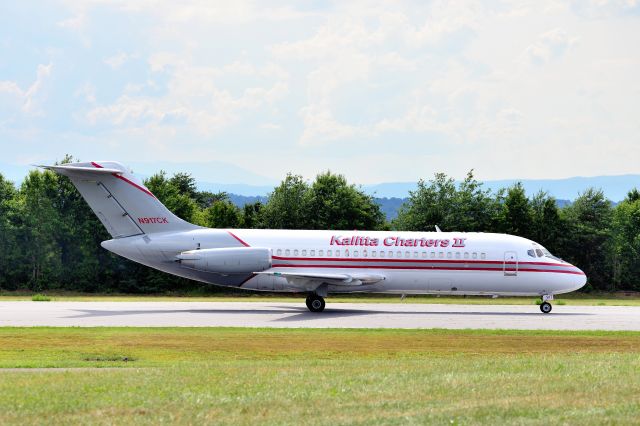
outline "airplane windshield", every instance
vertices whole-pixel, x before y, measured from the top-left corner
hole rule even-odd
[[[551,254],[546,248],[545,248],[536,244],[534,244],[534,249],[527,250],[527,254],[532,257],[545,257],[557,260],[563,260]]]
[[[556,260],[563,260],[555,256],[551,253],[545,248],[541,246],[540,245],[539,249],[536,249],[536,252],[542,252],[543,256],[549,258]]]

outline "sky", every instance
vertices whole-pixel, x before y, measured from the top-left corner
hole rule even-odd
[[[531,179],[640,173],[640,0],[520,1],[260,1],[86,0],[82,1],[8,1],[0,3],[0,163],[8,167],[59,160],[67,153],[83,160],[116,160],[124,163],[198,165],[203,180],[243,179],[225,170],[247,170],[252,181],[279,182],[289,171],[309,178],[326,169],[343,174],[355,183],[414,181],[441,172],[460,179],[472,168],[479,179]]]

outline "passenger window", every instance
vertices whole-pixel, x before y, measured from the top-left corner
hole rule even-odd
[[[422,252],[422,258],[427,258],[427,252]]]
[[[335,257],[340,257],[340,250],[336,250],[335,255],[337,256]]]
[[[384,258],[385,257],[385,253],[384,251],[380,251],[380,258]]]
[[[461,258],[461,254],[460,252],[456,252],[455,255],[456,259],[460,259]]]
[[[372,251],[371,253],[371,257],[374,257],[375,258],[377,254],[377,253],[376,251]]]
[[[290,255],[290,250],[288,249],[285,250],[285,255],[288,256]]]
[[[310,256],[314,257],[315,255],[315,250],[311,250],[310,252]]]
[[[439,258],[442,258],[440,259],[444,258],[444,252],[439,252]]]
[[[475,259],[477,259],[477,252],[473,252],[472,254],[472,258]]]
[[[392,258],[393,257],[393,253],[392,251],[388,251],[388,258]]]
[[[402,253],[401,251],[397,251],[396,256],[398,258],[402,258]]]
[[[353,252],[353,257],[358,257],[358,251],[357,250]]]
[[[294,256],[298,256],[298,251],[296,248],[294,251]]]
[[[486,259],[486,254],[485,253],[481,253],[481,259],[484,259],[482,260]]]
[[[367,251],[365,249],[363,252],[363,257],[367,257],[368,255]]]
[[[430,256],[432,259],[435,258],[435,252],[432,251],[430,255]]]
[[[411,253],[408,251],[406,251],[405,254],[405,258],[409,258],[411,257]]]
[[[282,253],[282,250],[281,249],[277,249],[277,254],[279,257]]]
[[[452,258],[452,254],[451,252],[447,252],[447,258],[450,259]]]
[[[469,254],[470,253],[466,252],[464,254],[464,259],[469,259]]]
[[[349,257],[349,251],[348,249],[344,251],[344,255],[345,257]]]
[[[305,248],[303,251],[302,249],[302,256],[306,256],[307,254],[307,252]]]
[[[414,252],[414,258],[419,258],[419,252],[415,251],[417,252]]]
[[[325,256],[324,255],[324,251],[323,250],[319,250],[318,252],[318,256],[321,257]]]

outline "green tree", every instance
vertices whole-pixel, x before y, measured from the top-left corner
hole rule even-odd
[[[640,192],[636,189],[630,191],[625,200],[616,206],[613,215],[613,279],[614,289],[621,288],[640,290]]]
[[[205,220],[206,226],[213,228],[236,228],[240,226],[242,219],[241,210],[228,200],[214,202],[205,212]]]
[[[229,200],[229,194],[223,191],[221,192],[213,193],[209,191],[200,191],[195,194],[195,200],[198,205],[200,209],[205,209],[211,206],[214,202],[218,201],[222,201]]]
[[[191,175],[187,173],[175,173],[169,180],[169,184],[175,188],[179,194],[185,195],[192,199],[197,199],[197,187],[195,179]]]
[[[396,219],[393,224],[398,229],[416,231],[433,231],[436,225],[446,230],[450,230],[450,218],[453,211],[454,200],[456,189],[454,180],[448,177],[443,173],[436,173],[433,180],[432,178],[428,183],[421,179],[417,184],[417,189],[414,191],[410,191],[408,200],[401,208]]]
[[[396,219],[393,224],[396,229],[419,231],[433,231],[436,225],[447,231],[490,231],[499,215],[499,204],[489,190],[483,190],[482,184],[475,179],[472,169],[457,188],[454,180],[442,173],[437,173],[428,183],[423,180],[418,181],[418,188],[414,191],[410,191],[408,200],[401,208]]]
[[[329,171],[319,174],[310,188],[307,209],[308,221],[312,229],[367,230],[376,230],[384,224],[384,217],[379,206],[371,196],[367,195],[352,184],[348,184],[344,176],[333,174]]]
[[[524,188],[520,182],[518,182],[507,190],[503,205],[502,231],[508,234],[529,238],[533,237],[532,232],[533,218],[531,206],[529,200],[526,195]]]
[[[144,182],[145,186],[172,212],[177,216],[189,222],[196,222],[196,215],[198,207],[193,197],[195,196],[195,184],[190,176],[185,174],[176,174],[173,178],[169,179],[164,171],[160,171],[152,176]]]
[[[312,229],[312,224],[309,205],[311,196],[309,186],[300,175],[287,174],[286,178],[274,190],[269,196],[267,201],[262,210],[262,222],[265,227],[271,229]]]
[[[560,211],[557,205],[556,199],[543,191],[539,191],[532,199],[530,203],[532,215],[532,221],[531,238],[544,246],[553,253],[557,253],[561,249],[562,245],[564,224],[560,216]]]
[[[58,175],[49,171],[31,171],[22,184],[18,208],[21,218],[19,237],[18,243],[24,247],[27,255],[18,261],[19,268],[28,268],[23,272],[28,278],[28,286],[34,290],[42,290],[50,287],[52,283],[59,283],[62,274],[61,247],[57,238],[60,232],[64,232],[60,215],[54,203],[59,199]]]
[[[612,234],[611,229],[612,209],[610,201],[606,199],[602,191],[589,188],[576,199],[573,204],[562,210],[564,219],[566,236],[561,253],[562,257],[579,267],[585,272],[588,278],[588,286],[592,289],[609,290],[613,287],[612,272]]]
[[[242,222],[241,226],[246,229],[257,228],[261,228],[261,217],[263,204],[259,201],[251,204],[245,204],[243,208]]]
[[[450,228],[452,230],[468,232],[483,232],[492,231],[500,214],[500,204],[496,197],[492,196],[491,191],[482,189],[482,183],[476,180],[472,169],[459,185],[457,190],[453,196],[452,209],[447,215]]]
[[[14,225],[14,215],[16,208],[16,202],[17,192],[12,182],[8,181],[0,174],[0,289],[15,289],[17,276],[15,265],[18,249],[16,238],[16,229]]]

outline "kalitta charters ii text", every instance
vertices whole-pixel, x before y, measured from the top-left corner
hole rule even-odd
[[[382,239],[382,245],[388,247],[443,247],[462,248],[466,246],[465,242],[466,238],[438,239],[416,238],[404,238],[396,236],[390,236]],[[343,246],[354,246],[375,247],[380,246],[380,239],[363,236],[352,236],[344,237],[339,235],[335,235],[331,237],[330,245]]]

